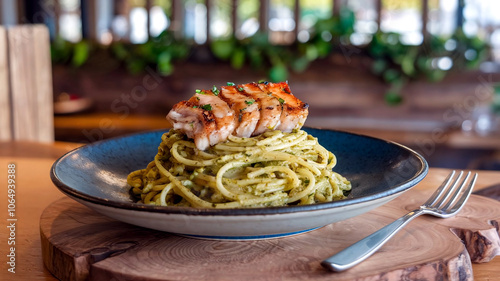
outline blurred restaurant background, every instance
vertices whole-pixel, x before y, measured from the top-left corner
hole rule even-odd
[[[0,0],[0,23],[8,35],[0,35],[0,44],[19,25],[43,25],[49,40],[33,41],[34,54],[43,49],[43,44],[49,44],[46,55],[50,60],[46,71],[27,61],[21,77],[48,72],[50,98],[48,102],[33,101],[39,93],[34,86],[34,95],[18,102],[11,92],[10,99],[0,99],[0,107],[9,107],[13,119],[20,107],[49,108],[53,119],[53,135],[48,140],[86,143],[137,132],[168,128],[165,116],[174,104],[191,96],[196,89],[208,89],[231,82],[288,81],[294,95],[309,104],[310,114],[305,126],[340,130],[363,134],[401,143],[421,153],[432,167],[500,170],[500,1],[491,0],[228,0],[22,0]],[[6,64],[15,62],[12,53],[23,50],[7,45]]]

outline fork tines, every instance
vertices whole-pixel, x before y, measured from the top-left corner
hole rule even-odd
[[[461,171],[457,176],[455,171],[452,171],[438,189],[433,194],[423,206],[435,209],[439,209],[446,213],[453,212],[458,212],[464,204],[464,203],[469,197],[477,178],[477,172],[471,179],[471,171],[468,172],[463,180],[461,180],[465,172]]]

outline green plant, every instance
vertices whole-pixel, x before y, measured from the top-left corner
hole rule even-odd
[[[500,115],[500,84],[496,84],[494,85],[493,86],[493,97],[491,105],[492,109],[492,111],[496,114]]]
[[[488,48],[487,44],[476,36],[472,37],[465,36],[462,30],[458,29],[450,38],[442,38],[435,36],[430,36],[420,45],[416,46],[402,43],[400,34],[379,32],[374,35],[372,40],[365,48],[369,56],[373,59],[372,68],[372,73],[378,76],[389,85],[389,89],[386,94],[386,101],[390,104],[397,104],[402,101],[401,92],[405,84],[412,80],[425,78],[430,81],[434,82],[442,80],[450,71],[457,69],[469,69],[476,68],[486,57],[488,52]]]
[[[150,40],[142,44],[133,44],[118,42],[111,44],[110,48],[114,56],[119,60],[124,62],[128,70],[134,74],[142,72],[146,66],[155,66],[159,73],[166,76],[172,74],[174,67],[174,61],[186,58],[190,50],[190,46],[185,41],[176,39],[173,33],[169,31],[164,31],[159,36],[151,38]]]
[[[229,62],[233,68],[239,69],[247,64],[254,69],[267,71],[269,81],[283,81],[287,79],[290,71],[301,72],[308,68],[310,63],[320,58],[324,58],[331,54],[334,46],[335,39],[342,37],[348,38],[354,29],[354,14],[348,10],[343,10],[340,16],[336,16],[326,19],[322,19],[317,22],[312,29],[311,34],[311,39],[303,43],[296,42],[290,45],[275,45],[270,43],[268,34],[262,33],[257,33],[250,37],[240,40],[234,37],[218,39],[213,41],[210,46],[212,52],[218,59]]]
[[[257,33],[251,37],[239,40],[233,37],[229,38],[216,40],[211,43],[210,48],[215,57],[224,61],[228,61],[233,68],[240,69],[246,64],[256,70],[267,70],[270,81],[282,81],[287,79],[288,75],[288,69],[286,64],[299,57],[293,55],[293,49],[289,46],[274,45],[269,42],[267,33]]]
[[[69,42],[57,37],[51,44],[51,50],[52,60],[54,63],[69,64],[75,67],[79,67],[84,65],[89,62],[93,56],[99,55],[104,57],[108,60],[113,60],[119,63],[123,63],[130,73],[135,74],[142,72],[148,66],[154,66],[160,74],[166,76],[172,74],[174,67],[174,62],[186,58],[190,51],[191,46],[185,41],[176,39],[174,35],[169,31],[164,31],[158,36],[153,38],[142,44],[133,44],[126,42],[113,42],[111,45],[107,46],[85,40],[75,43]]]
[[[72,43],[67,41],[60,37],[58,37],[51,43],[51,58],[54,63],[69,63],[76,67],[82,66],[87,60],[90,54],[92,47],[90,43],[86,40],[83,40],[77,43]]]
[[[364,46],[356,46],[357,56],[369,56],[372,60],[371,71],[388,85],[385,97],[388,104],[398,104],[403,100],[402,91],[408,82],[423,78],[433,82],[441,80],[452,70],[476,68],[488,56],[488,45],[477,36],[466,36],[460,28],[449,39],[429,35],[419,46],[404,44],[401,34],[382,32],[373,33],[371,41]],[[276,45],[269,42],[269,34],[257,33],[250,37],[241,40],[234,37],[216,39],[210,43],[210,49],[213,55],[220,60],[228,62],[233,68],[238,69],[248,66],[258,71],[265,71],[270,81],[287,81],[290,72],[303,72],[314,61],[325,58],[335,53],[343,53],[342,47],[350,44],[350,37],[354,31],[355,17],[353,12],[347,9],[342,9],[340,15],[318,20],[309,32],[310,38],[305,42],[295,42],[289,45]],[[107,58],[106,65],[111,59],[117,64],[124,64],[130,73],[140,73],[147,66],[155,67],[161,75],[170,75],[174,70],[174,63],[188,56],[194,43],[176,38],[173,33],[166,31],[142,44],[133,44],[122,42],[114,42],[108,47],[84,40],[77,43],[70,43],[57,37],[52,44],[52,58],[55,63],[64,63],[79,67],[85,65],[94,57]]]

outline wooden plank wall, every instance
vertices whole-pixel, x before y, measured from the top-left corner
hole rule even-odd
[[[8,70],[8,82],[2,84],[11,86],[6,88],[8,92],[0,94],[2,101],[0,111],[11,111],[7,114],[3,113],[12,133],[9,138],[8,129],[1,129],[4,139],[44,142],[54,142],[53,108],[52,73],[51,69],[49,31],[45,25],[17,25],[6,29],[7,44],[0,45],[7,45],[7,53],[8,67],[0,67],[3,71]],[[0,54],[0,65],[2,60]]]
[[[38,129],[37,136],[38,141],[46,142],[50,142],[54,141],[54,124],[53,95],[52,72],[50,44],[50,37],[48,28],[43,25],[32,25],[33,42],[32,46],[34,54],[33,68],[36,88],[33,94],[36,96],[38,114],[35,120],[37,129]]]

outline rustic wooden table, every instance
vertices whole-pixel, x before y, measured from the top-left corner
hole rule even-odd
[[[42,211],[56,200],[65,197],[52,183],[49,176],[49,170],[54,161],[64,153],[79,146],[78,144],[64,143],[57,143],[48,145],[32,143],[14,142],[0,142],[0,181],[2,185],[8,182],[8,175],[14,173],[15,177],[15,204],[8,206],[8,188],[0,189],[2,223],[0,233],[2,258],[0,276],[0,280],[58,280],[43,266],[40,237],[39,222]],[[500,275],[500,258],[496,257],[489,262],[480,264],[473,264],[473,272],[475,280],[496,280]],[[420,190],[433,189],[449,171],[445,169],[437,169],[431,168],[427,177],[415,188]],[[500,184],[500,172],[494,171],[479,171],[479,178],[475,190],[480,190],[491,186]],[[8,272],[12,265],[8,263],[10,251],[9,241],[15,240],[15,273]],[[12,218],[16,219],[14,232],[10,231],[8,227]],[[14,217],[9,217],[9,211],[13,212]],[[9,239],[13,232],[15,238]]]

